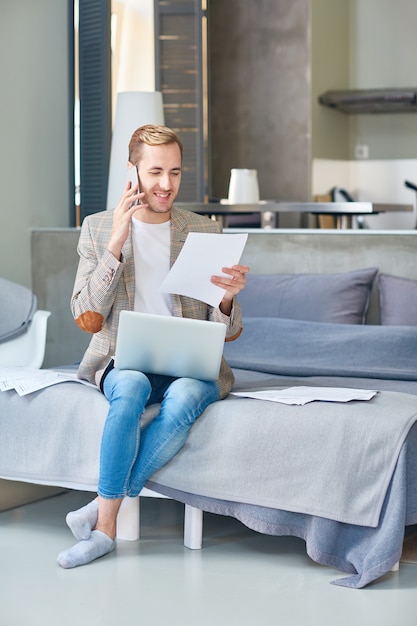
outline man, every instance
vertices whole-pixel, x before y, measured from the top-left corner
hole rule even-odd
[[[220,232],[220,227],[215,221],[172,206],[180,187],[183,146],[175,132],[163,126],[146,125],[136,130],[129,143],[129,165],[137,167],[140,187],[127,184],[117,208],[89,216],[83,222],[78,248],[80,259],[71,302],[72,313],[78,326],[94,335],[79,367],[79,377],[96,383],[109,401],[109,409],[102,435],[98,497],[80,510],[67,514],[67,523],[79,542],[58,555],[58,563],[65,568],[83,565],[111,551],[115,547],[116,517],[123,498],[137,496],[150,476],[169,461],[183,446],[193,423],[209,404],[226,397],[233,383],[233,373],[223,358],[217,382],[201,381],[189,378],[176,378],[114,368],[113,362],[119,314],[123,309],[217,321],[226,323],[226,340],[236,339],[241,331],[241,312],[235,297],[245,285],[248,267],[241,265],[221,269],[227,276],[212,276],[212,282],[226,291],[217,309],[191,298],[159,292],[159,286],[177,257],[189,231]],[[141,429],[141,417],[148,404],[161,402],[160,412],[150,424]]]

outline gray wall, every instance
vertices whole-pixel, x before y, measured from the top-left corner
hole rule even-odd
[[[27,286],[31,284],[30,233],[31,227],[54,226],[67,226],[69,222],[69,177],[68,122],[71,112],[68,107],[68,67],[67,0],[3,0],[0,4],[0,71],[1,83],[0,118],[0,275]]]
[[[311,83],[312,158],[341,159],[349,159],[350,141],[350,116],[332,111],[320,105],[318,99],[320,94],[331,89],[347,89],[350,84],[350,28],[351,0],[312,0],[311,45]]]
[[[351,32],[351,85],[360,88],[411,87],[417,88],[417,39],[416,35],[417,15],[417,1],[410,0],[350,0],[353,4]],[[391,115],[363,115],[351,116],[351,154],[353,154],[355,142],[369,145],[369,158],[374,159],[415,159],[417,155],[417,113]]]
[[[339,159],[354,159],[356,144],[369,146],[369,159],[415,159],[417,152],[417,114],[347,114],[322,107],[317,101],[318,95],[326,90],[409,87],[417,88],[417,38],[414,33],[417,22],[417,3],[412,0],[311,0],[312,14],[312,158]]]
[[[209,0],[210,15],[209,28],[210,142],[211,196],[221,198],[227,196],[231,168],[253,168],[258,170],[261,197],[282,200],[309,200],[310,164],[310,91],[309,76],[310,54],[310,2],[306,0]]]

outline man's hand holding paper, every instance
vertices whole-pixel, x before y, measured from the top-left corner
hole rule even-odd
[[[219,305],[223,313],[229,314],[233,297],[237,295],[244,286],[246,281],[245,275],[249,271],[249,267],[238,264],[247,240],[247,233],[225,234],[190,232],[178,257],[160,288],[163,292],[174,293],[195,298],[215,307]]]

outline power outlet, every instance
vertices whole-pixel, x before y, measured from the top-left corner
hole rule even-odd
[[[369,146],[364,144],[357,144],[355,147],[355,158],[358,159],[368,159],[369,157]]]

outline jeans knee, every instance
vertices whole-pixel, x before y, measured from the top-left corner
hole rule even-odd
[[[184,426],[192,424],[208,405],[219,399],[219,391],[216,383],[212,383],[193,379],[181,378],[172,383],[165,394],[163,402],[167,410],[166,412],[175,423],[179,426]]]
[[[141,372],[130,370],[121,370],[114,368],[106,377],[103,387],[106,398],[111,401],[117,398],[128,400],[142,399],[146,403],[149,398],[151,391],[151,385],[149,379]]]

